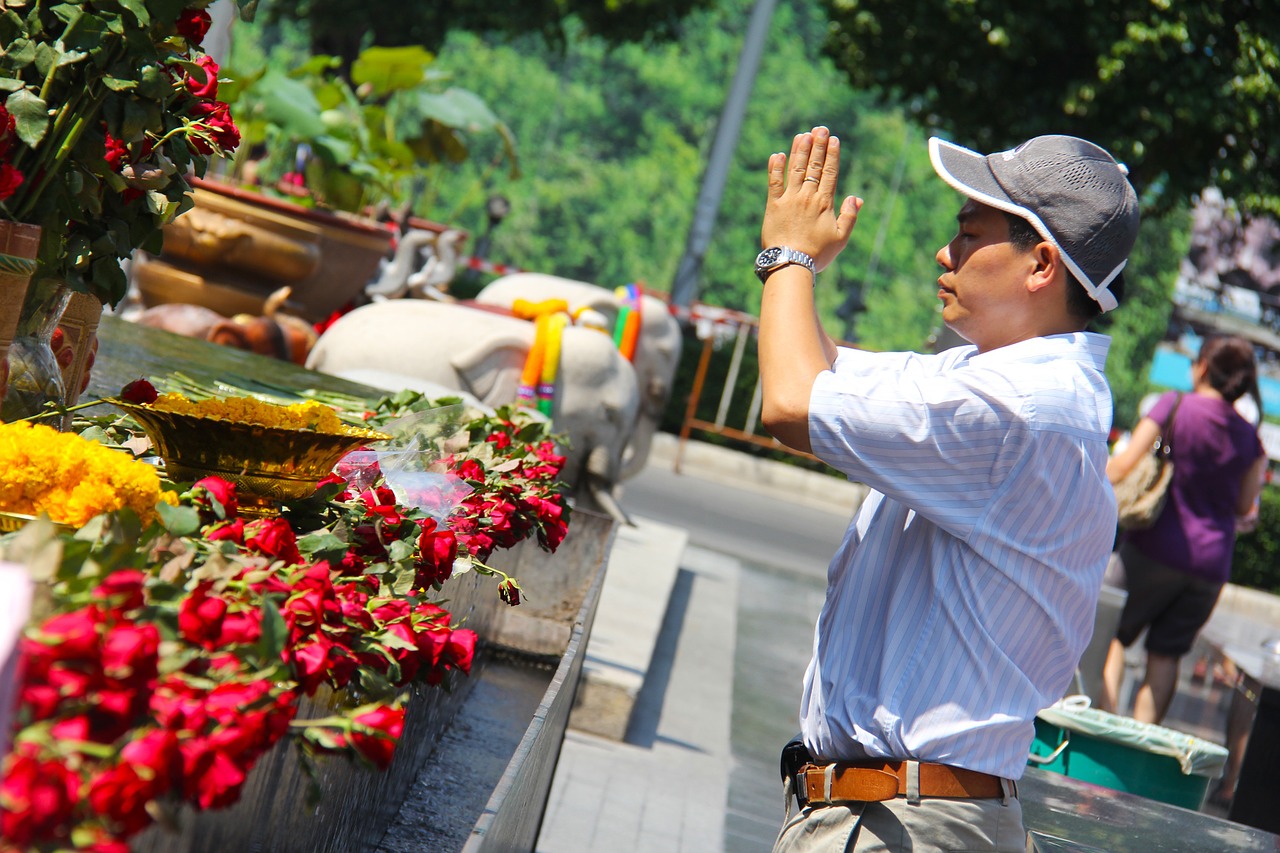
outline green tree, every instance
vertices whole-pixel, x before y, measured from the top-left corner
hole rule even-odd
[[[1280,19],[1254,0],[1160,0],[1043,1],[1032,5],[984,0],[824,0],[832,21],[829,52],[857,89],[872,89],[905,105],[924,125],[946,129],[958,141],[986,151],[1006,147],[1050,129],[1096,140],[1131,167],[1133,180],[1149,208],[1167,211],[1214,184],[1246,211],[1280,213]]]
[[[507,35],[538,33],[552,46],[563,47],[569,38],[571,18],[591,34],[614,44],[643,40],[671,40],[679,34],[682,20],[689,12],[712,5],[713,0],[611,0],[605,4],[591,0],[489,0],[483,4],[464,0],[434,0],[430,2],[400,2],[396,0],[263,0],[263,16],[268,22],[305,21],[313,53],[340,57],[347,69],[363,47],[374,45],[386,47],[415,45],[438,51],[451,31],[466,31]]]

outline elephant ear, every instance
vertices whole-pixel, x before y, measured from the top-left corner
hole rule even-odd
[[[464,385],[463,389],[490,406],[514,403],[529,348],[532,334],[532,325],[529,337],[507,332],[502,332],[486,337],[482,335],[473,345],[454,354],[450,362]]]

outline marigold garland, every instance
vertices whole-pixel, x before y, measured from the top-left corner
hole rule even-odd
[[[258,424],[263,426],[295,430],[312,430],[325,433],[342,434],[351,428],[343,424],[331,407],[315,401],[309,401],[283,406],[266,402],[250,397],[234,397],[216,398],[194,401],[177,392],[160,395],[150,407],[154,409],[205,417],[219,418],[235,422]]]
[[[175,496],[161,491],[159,476],[152,466],[136,461],[126,454],[71,433],[61,433],[51,427],[24,421],[0,425],[0,510],[28,515],[46,514],[53,520],[75,526],[83,525],[96,515],[129,507],[146,523],[155,517],[155,506],[161,499],[173,504]]]

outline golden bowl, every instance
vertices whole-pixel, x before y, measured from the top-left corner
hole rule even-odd
[[[14,532],[20,530],[29,523],[36,520],[38,516],[10,512],[0,511],[0,533]],[[51,520],[54,527],[58,532],[73,532],[77,529],[73,525]]]
[[[318,481],[328,475],[341,457],[358,447],[392,438],[383,432],[344,425],[340,433],[269,426],[164,410],[114,399],[108,401],[132,415],[147,433],[157,454],[164,460],[166,477],[175,482],[193,481],[215,475],[235,484],[242,511],[253,514],[256,509],[268,511],[278,502],[307,498],[315,492]]]

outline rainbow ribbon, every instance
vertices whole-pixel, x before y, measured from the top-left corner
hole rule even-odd
[[[642,286],[632,283],[615,289],[615,296],[621,303],[614,331],[614,342],[620,353],[629,361],[634,361],[641,329],[642,303]]]

